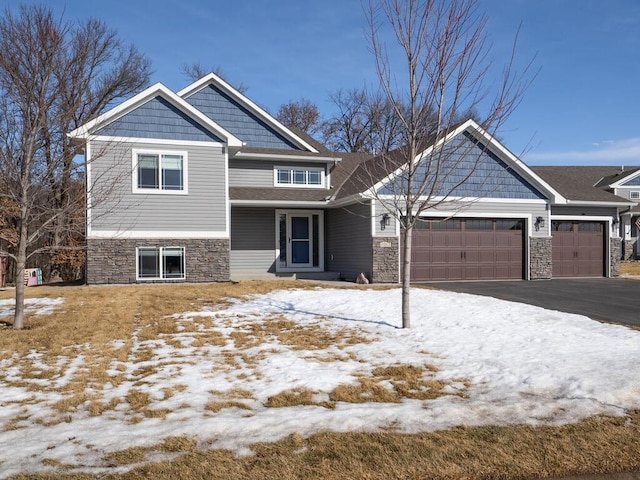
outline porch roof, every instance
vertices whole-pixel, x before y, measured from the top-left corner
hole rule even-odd
[[[270,188],[234,187],[230,187],[229,192],[230,200],[269,201],[285,201],[289,202],[293,201],[308,202],[326,202],[331,195],[332,191],[325,189],[307,189],[275,187]]]

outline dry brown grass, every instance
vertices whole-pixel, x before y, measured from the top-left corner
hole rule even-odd
[[[217,413],[224,409],[229,408],[237,408],[247,410],[252,410],[251,407],[244,403],[237,401],[225,400],[227,401],[211,401],[206,404],[205,409],[214,413]]]
[[[115,475],[57,474],[24,475],[15,477],[20,480],[79,480],[100,478],[106,480],[138,480],[153,478],[187,480],[195,478],[217,480],[274,479],[285,480],[320,479],[340,480],[437,479],[447,480],[482,479],[533,479],[615,472],[640,471],[640,412],[633,412],[627,417],[596,417],[571,425],[559,427],[531,427],[527,426],[455,428],[450,430],[412,435],[385,433],[323,433],[304,439],[298,434],[293,434],[279,442],[253,445],[255,455],[239,457],[226,450],[197,451],[195,441],[186,437],[169,441],[165,451],[186,453],[168,461],[147,464],[125,473]],[[150,451],[163,451],[163,443],[148,449],[130,449],[107,455],[104,459],[114,466],[138,463]]]
[[[621,263],[620,268],[620,274],[625,275],[640,276],[640,261],[626,261]]]
[[[41,316],[28,314],[25,322],[29,329],[23,331],[3,330],[0,336],[0,360],[9,360],[8,366],[19,366],[21,381],[10,380],[0,371],[0,378],[7,386],[20,387],[33,391],[54,391],[66,395],[53,407],[61,413],[61,418],[48,419],[49,424],[68,420],[66,414],[85,407],[91,415],[98,415],[115,407],[113,403],[100,400],[100,393],[107,383],[116,386],[124,380],[124,365],[117,363],[128,361],[142,363],[154,360],[154,349],[142,342],[168,338],[178,331],[179,322],[172,315],[184,311],[198,311],[204,307],[213,308],[226,305],[227,298],[237,298],[251,294],[259,294],[282,288],[316,288],[316,284],[290,281],[256,282],[235,284],[106,286],[102,287],[67,287],[47,286],[27,289],[26,298],[64,298],[64,303],[54,309],[53,314]],[[199,327],[213,326],[214,319],[196,316],[192,320],[180,322],[180,332],[193,332],[194,338],[192,346],[225,345],[228,341],[221,333],[213,331],[198,332]],[[147,376],[157,373],[157,367],[142,364],[132,374],[137,386],[143,385]],[[70,359],[82,356],[82,367],[74,371],[70,381],[57,386],[55,382],[67,373]],[[163,411],[146,411],[147,406],[132,397],[133,409],[143,414],[161,416]],[[228,359],[236,367],[240,361],[250,362],[249,356]],[[0,291],[0,299],[13,298],[14,291]],[[43,358],[34,359],[27,356],[31,352],[38,352]],[[84,394],[88,386],[95,392],[89,399]],[[3,429],[16,428],[16,422],[7,422]],[[3,321],[11,322],[9,317],[3,317]],[[69,360],[60,364],[60,358]]]
[[[270,397],[265,401],[265,406],[271,408],[282,408],[305,405],[321,406],[327,408],[332,408],[335,406],[327,402],[318,402],[312,397],[317,393],[305,388],[296,388],[284,391]]]

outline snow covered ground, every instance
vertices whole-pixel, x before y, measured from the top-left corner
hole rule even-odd
[[[25,471],[44,471],[57,461],[90,472],[114,471],[104,459],[106,453],[131,447],[156,445],[168,436],[186,435],[196,438],[202,448],[232,448],[240,454],[250,453],[249,446],[254,442],[278,440],[294,432],[307,436],[319,431],[372,431],[391,428],[401,432],[415,432],[449,428],[456,425],[561,424],[597,414],[623,415],[625,411],[640,408],[640,332],[617,326],[602,324],[580,316],[484,297],[416,288],[412,292],[412,329],[400,329],[400,290],[319,289],[278,291],[235,302],[228,308],[175,314],[178,331],[149,340],[135,338],[127,361],[112,360],[110,375],[124,375],[124,381],[105,384],[100,392],[104,402],[122,398],[134,390],[149,393],[151,402],[148,408],[169,411],[165,418],[141,417],[124,401],[99,416],[92,416],[82,406],[61,423],[49,421],[59,415],[52,406],[61,399],[61,393],[32,391],[6,383],[21,379],[21,371],[13,361],[0,362],[0,427],[13,421],[15,429],[0,429],[0,478]],[[432,400],[403,399],[400,403],[335,403],[335,409],[314,405],[267,408],[268,398],[294,388],[313,390],[315,402],[327,402],[329,393],[339,385],[354,384],[377,368],[399,364],[438,367],[431,375],[447,384],[443,395]],[[331,346],[303,348],[281,341],[277,335],[266,335],[259,341],[247,341],[266,322],[279,318],[295,321],[297,325],[321,328],[343,340]],[[48,380],[62,387],[83,365],[83,354],[59,360],[65,374]],[[231,400],[246,408],[207,409],[209,402]],[[130,339],[120,339],[113,344],[114,351],[124,347]],[[141,381],[140,368],[150,372]],[[244,343],[239,342],[238,332],[246,334]],[[347,341],[356,334],[363,342]],[[35,363],[41,352],[31,352]],[[148,351],[146,360],[137,354]]]

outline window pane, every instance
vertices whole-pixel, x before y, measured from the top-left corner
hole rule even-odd
[[[178,155],[163,155],[162,160],[163,188],[169,190],[182,190],[183,186],[182,163],[183,163],[182,156]]]
[[[299,217],[291,216],[291,235],[292,239],[298,240],[302,239],[309,240],[309,217]]]
[[[319,265],[319,215],[315,214],[312,217],[312,228],[313,250],[313,260],[312,265],[317,268]]]
[[[296,184],[305,184],[305,171],[303,170],[293,170],[293,183]]]
[[[309,241],[291,241],[292,254],[292,264],[309,264]]]
[[[319,171],[309,171],[308,174],[308,183],[311,185],[320,185],[321,183],[321,172]]]
[[[287,261],[287,229],[286,218],[287,218],[285,214],[279,214],[279,240],[280,254],[279,259],[281,267],[286,267]]]
[[[159,188],[158,175],[158,155],[150,155],[140,154],[138,157],[138,188]]]
[[[138,268],[139,278],[160,278],[160,260],[159,249],[155,248],[140,248],[138,251]]]
[[[163,278],[184,278],[184,248],[165,248],[163,251]]]
[[[277,182],[281,184],[290,184],[291,182],[291,171],[289,170],[282,169],[278,169],[277,174]]]
[[[470,219],[465,221],[465,230],[493,230],[493,221],[485,219]]]
[[[583,232],[589,232],[598,233],[602,231],[602,226],[604,226],[600,223],[578,223],[578,231]]]
[[[573,222],[567,221],[554,221],[556,222],[552,222],[552,231],[568,232],[572,231],[573,227]]]
[[[496,230],[517,230],[519,231],[523,230],[523,220],[496,220]]]
[[[432,230],[461,230],[461,221],[456,219],[448,219],[450,220],[436,221],[432,222],[431,225]]]

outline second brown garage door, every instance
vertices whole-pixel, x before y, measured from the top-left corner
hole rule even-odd
[[[442,221],[428,220],[419,222],[413,230],[412,248],[411,281],[452,280],[491,279],[523,279],[523,236],[524,222],[520,219],[451,219]]]
[[[553,277],[571,277],[604,276],[604,226],[603,222],[569,221],[552,221],[552,259],[553,263],[552,272]]]

